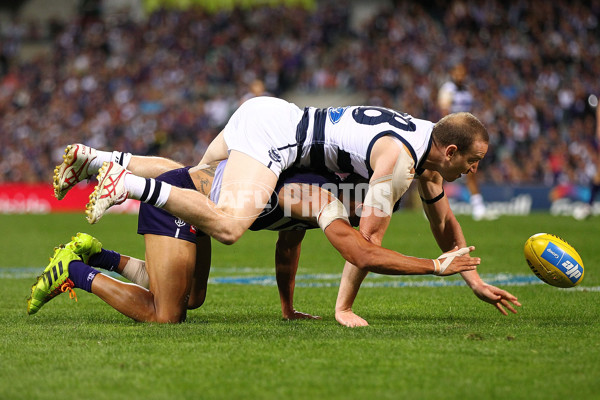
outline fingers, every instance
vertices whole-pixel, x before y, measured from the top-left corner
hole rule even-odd
[[[461,272],[475,270],[480,263],[481,263],[481,259],[477,257],[463,256],[457,256],[451,258],[448,266],[444,270],[434,271],[434,274],[445,276],[452,275]]]
[[[514,305],[520,306],[522,305],[518,302],[518,298],[512,294],[506,291],[501,289],[497,289],[496,294],[500,295],[503,299],[505,299],[511,303],[515,304]]]
[[[460,259],[456,264],[455,261],[457,259],[467,255],[476,248],[473,246],[465,247],[458,249],[458,246],[455,246],[453,250],[444,253],[436,259],[439,260],[443,260],[436,263],[434,260],[434,275],[449,275],[464,270],[463,265]],[[446,272],[447,268],[454,263],[456,270],[451,269],[450,271]],[[479,265],[481,259],[476,258],[475,265]],[[470,261],[467,261],[465,264],[472,265]]]
[[[494,304],[497,309],[504,315],[507,316],[508,314],[504,309],[500,303],[501,302],[498,302]]]
[[[505,308],[509,309],[512,313],[516,314],[517,312],[513,305],[516,306],[521,307],[520,301],[519,303],[517,299],[517,298],[509,293],[506,294],[509,296],[504,296],[501,301]]]
[[[504,315],[508,315],[507,310],[506,312],[505,308],[509,310],[514,314],[518,313],[517,312],[515,308],[513,307],[511,303],[504,299],[503,299],[496,303],[495,304],[496,308]]]
[[[517,312],[516,310],[508,301],[504,300],[503,299],[502,303],[506,309],[510,310],[513,314],[516,314]]]
[[[457,263],[458,264],[462,264],[472,266],[476,266],[481,264],[481,260],[479,257],[461,256],[459,257],[454,258],[453,262]]]
[[[517,297],[506,291],[489,284],[485,284],[474,289],[475,293],[480,299],[493,305],[504,315],[508,315],[507,309],[514,314],[518,313],[514,306],[520,307],[521,303],[517,301]]]
[[[521,306],[517,299],[517,297],[504,290],[499,289],[495,292],[500,298],[495,304],[498,309],[505,315],[509,315],[508,314],[505,309],[507,309],[515,315],[518,311],[512,306]]]

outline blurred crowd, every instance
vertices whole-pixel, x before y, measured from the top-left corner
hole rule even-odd
[[[600,91],[600,0],[539,2],[534,0],[455,0],[448,2],[439,0],[426,2],[396,1],[394,6],[368,19],[358,30],[351,27],[348,3],[337,1],[320,1],[316,9],[265,7],[208,14],[200,10],[158,10],[141,24],[122,18],[101,19],[82,17],[65,24],[53,24],[49,30],[53,45],[51,53],[26,62],[15,62],[20,40],[26,40],[26,30],[3,31],[0,54],[0,182],[49,182],[66,144],[81,142],[98,148],[169,157],[189,165],[197,162],[209,144],[258,78],[264,83],[264,91],[279,97],[291,89],[317,93],[323,89],[365,93],[365,104],[386,106],[435,122],[441,117],[436,101],[440,86],[449,79],[450,69],[459,62],[467,65],[467,83],[475,99],[474,113],[485,123],[491,136],[490,150],[480,170],[484,182],[518,184],[588,183],[597,157],[594,108]]]

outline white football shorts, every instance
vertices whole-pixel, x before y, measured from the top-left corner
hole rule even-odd
[[[256,97],[246,101],[237,109],[228,122],[224,129],[224,138],[229,151],[235,150],[248,155],[268,167],[278,176],[295,162],[297,152],[296,135],[297,126],[304,112],[296,105],[281,99],[270,97]]]

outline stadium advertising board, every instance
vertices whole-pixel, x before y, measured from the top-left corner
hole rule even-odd
[[[4,183],[6,184],[0,184],[0,213],[7,214],[20,214],[24,213],[35,214],[44,214],[52,212],[83,212],[88,201],[89,195],[94,190],[94,184],[85,184],[81,183],[70,190],[68,194],[63,200],[59,201],[54,197],[52,184],[44,184]],[[123,213],[125,212],[136,213],[139,208],[139,202],[132,200],[127,200],[126,202],[118,206],[111,208],[111,212]]]
[[[548,211],[552,214],[569,216],[573,215],[574,210],[585,205],[590,197],[589,187],[566,184],[552,187],[537,185],[481,185],[480,189],[488,209],[499,215],[527,215],[533,211]],[[471,214],[471,206],[469,202],[470,194],[468,189],[460,183],[445,183],[444,188],[454,213],[458,215]],[[593,208],[593,215],[600,215],[600,203],[596,202]]]

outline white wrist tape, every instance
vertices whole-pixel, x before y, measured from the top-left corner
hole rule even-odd
[[[344,206],[338,199],[334,199],[334,200],[327,204],[322,207],[319,212],[317,216],[317,221],[320,228],[324,231],[334,220],[338,219],[342,219],[349,223],[348,213]]]
[[[408,189],[414,177],[413,166],[414,168],[414,161],[403,146],[400,152],[392,174],[383,176],[371,182],[363,205],[379,209],[387,215],[391,215],[395,204],[404,194]]]
[[[445,272],[447,268],[457,256],[462,256],[468,254],[470,251],[468,247],[464,247],[452,252],[445,253],[440,256],[436,260],[432,260],[434,263],[434,275],[440,275]],[[443,259],[443,262],[438,261]]]

